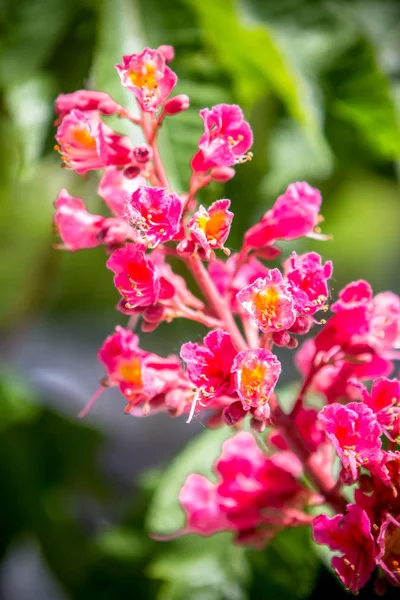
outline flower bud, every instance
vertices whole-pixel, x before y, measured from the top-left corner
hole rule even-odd
[[[182,256],[190,256],[194,253],[196,249],[196,245],[193,241],[185,239],[178,244],[178,245],[176,249],[179,255]]]
[[[165,114],[172,115],[177,114],[184,111],[188,109],[190,104],[190,100],[188,96],[183,94],[172,97],[171,99],[167,100],[165,104],[163,109]]]
[[[289,343],[287,344],[287,348],[292,349],[293,349],[297,348],[299,344],[298,340],[292,337],[291,336]]]
[[[210,176],[212,180],[223,183],[228,181],[234,177],[235,173],[235,169],[234,169],[230,167],[216,167],[211,170]]]
[[[289,329],[290,332],[295,334],[302,335],[308,333],[312,325],[312,322],[310,318],[306,316],[299,316],[294,323]]]
[[[161,45],[157,48],[157,52],[161,53],[167,63],[171,62],[174,58],[175,55],[173,46],[169,45]]]
[[[224,423],[230,426],[236,425],[239,422],[245,417],[247,413],[244,409],[241,401],[236,401],[225,407],[222,414],[222,419]]]
[[[145,144],[141,144],[133,148],[133,156],[137,163],[142,164],[147,162],[152,159],[152,150],[149,146]]]
[[[290,343],[292,338],[291,338],[290,334],[286,331],[280,331],[276,332],[273,332],[272,337],[273,343],[280,347],[284,347],[289,346]]]
[[[140,168],[138,166],[134,165],[130,165],[123,170],[123,176],[127,179],[133,179],[138,176],[140,172]]]
[[[144,310],[143,315],[144,320],[150,323],[158,323],[163,318],[164,312],[164,308],[161,304],[157,304],[149,307]]]

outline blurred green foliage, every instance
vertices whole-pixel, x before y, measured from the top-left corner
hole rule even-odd
[[[214,184],[201,195],[205,204],[224,196],[231,198],[235,217],[229,244],[238,250],[243,231],[262,215],[291,181],[305,179],[323,191],[324,232],[334,234],[332,243],[298,241],[296,250],[315,249],[335,263],[334,294],[348,280],[364,277],[379,291],[388,287],[400,292],[398,274],[400,263],[399,208],[400,4],[394,0],[170,0],[0,0],[0,328],[10,336],[25,323],[46,314],[48,319],[105,310],[110,316],[117,300],[101,249],[70,255],[52,250],[52,203],[61,187],[84,198],[93,212],[103,210],[95,193],[97,178],[92,174],[84,179],[62,169],[52,148],[54,134],[52,104],[56,95],[84,87],[108,91],[119,101],[132,106],[132,99],[121,86],[113,65],[126,53],[161,44],[174,44],[177,56],[172,66],[179,76],[177,91],[191,96],[191,109],[164,124],[160,147],[176,191],[185,191],[189,175],[188,161],[202,132],[199,108],[222,102],[239,102],[255,129],[254,161],[237,168],[237,176],[225,186]],[[137,501],[116,524],[92,532],[89,517],[78,510],[83,493],[90,497],[89,507],[112,506],[113,492],[97,471],[96,451],[101,441],[98,433],[39,406],[39,402],[9,372],[0,383],[1,428],[0,449],[3,496],[0,510],[2,555],[20,536],[34,536],[48,564],[71,598],[101,599],[214,600],[269,597],[273,600],[310,597],[319,567],[303,530],[280,536],[267,552],[258,553],[231,546],[225,535],[205,540],[191,537],[161,544],[149,538],[142,525],[145,520],[150,532],[167,533],[183,525],[176,497],[187,471],[208,471],[226,431],[205,432],[159,477],[147,478]],[[113,126],[140,141],[140,133],[133,126],[111,119]]]

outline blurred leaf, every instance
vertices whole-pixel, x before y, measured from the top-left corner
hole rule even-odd
[[[338,58],[337,62],[329,73],[332,98],[331,105],[332,114],[337,118],[348,122],[369,147],[373,153],[386,158],[398,158],[400,154],[400,132],[398,116],[396,110],[388,79],[379,68],[372,47],[365,41],[361,40]]]
[[[51,80],[42,76],[26,80],[22,84],[17,84],[9,88],[6,93],[6,102],[12,119],[18,130],[25,165],[33,162],[39,158],[42,152],[45,139],[47,134],[48,126],[53,114],[51,103],[53,98],[53,86]]]
[[[9,2],[3,16],[4,21],[0,49],[1,54],[0,69],[0,85],[5,86],[15,84],[24,84],[27,80],[35,76],[39,68],[43,65],[54,48],[76,6],[74,1],[56,0],[19,0],[15,2]]]
[[[208,598],[218,600],[241,600],[246,598],[243,588],[249,577],[249,571],[244,548],[233,545],[231,534],[219,534],[209,538],[202,538],[198,536],[188,536],[170,545],[167,550],[152,562],[148,570],[149,576],[170,583],[163,587],[158,597],[159,600],[185,598]]]
[[[21,423],[28,423],[38,417],[39,410],[38,406],[30,399],[27,388],[18,378],[14,372],[6,372],[1,374],[0,379],[0,410],[1,414],[0,427],[0,432],[14,425]]]
[[[126,561],[130,563],[143,555],[144,551],[143,544],[143,538],[135,532],[122,528],[114,528],[101,533],[97,540],[97,545],[102,552],[108,556],[121,561]]]
[[[188,474],[194,472],[209,476],[212,472],[212,466],[220,453],[223,441],[232,435],[232,429],[227,426],[212,430],[206,430],[189,443],[183,451],[173,460],[160,478],[158,487],[155,493],[150,506],[147,521],[147,527],[150,532],[155,534],[169,534],[177,531],[183,526],[184,516],[178,500],[180,490]]]
[[[298,527],[282,531],[263,552],[249,551],[249,557],[253,565],[253,584],[251,590],[251,597],[260,598],[268,589],[268,597],[280,600],[302,600],[309,596],[315,584],[318,567],[318,561],[312,547],[310,528]]]

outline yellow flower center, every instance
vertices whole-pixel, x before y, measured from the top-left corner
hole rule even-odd
[[[255,296],[253,301],[256,309],[259,312],[268,320],[276,316],[276,311],[279,301],[279,294],[277,290],[272,285],[265,290],[258,292]]]
[[[87,129],[76,129],[73,133],[73,137],[76,142],[80,145],[84,146],[89,149],[95,148],[96,146],[96,142],[94,138],[92,137]]]
[[[130,362],[122,363],[119,369],[119,373],[126,382],[134,384],[138,386],[142,386],[143,382],[142,381],[141,367],[140,363],[138,359],[133,359]]]
[[[134,71],[129,74],[129,77],[133,85],[139,88],[157,89],[158,85],[157,74],[155,66],[151,63],[145,63],[140,71]]]
[[[224,224],[225,220],[225,214],[223,210],[213,212],[211,215],[202,215],[198,217],[197,222],[198,226],[203,230],[208,240],[217,239]]]
[[[259,393],[265,378],[265,367],[261,363],[257,363],[255,366],[251,367],[243,366],[242,371],[241,378],[243,386],[249,396]],[[261,395],[260,394],[260,399],[262,402],[266,402],[266,397]]]

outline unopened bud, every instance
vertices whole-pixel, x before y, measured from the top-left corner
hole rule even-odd
[[[247,413],[244,409],[241,401],[236,401],[224,408],[222,415],[222,419],[225,424],[232,426],[239,422],[245,417]]]
[[[228,167],[216,167],[211,170],[210,175],[211,179],[217,182],[219,182],[223,183],[228,181],[234,177],[236,172],[234,168]]]
[[[128,179],[133,179],[138,176],[140,172],[140,168],[138,166],[134,165],[130,165],[123,170],[123,176]]]
[[[144,320],[150,323],[158,323],[163,318],[164,312],[164,308],[162,305],[158,304],[149,307],[144,310],[143,315]]]
[[[280,331],[276,332],[273,332],[272,337],[273,343],[280,347],[284,347],[288,346],[291,340],[291,338],[290,334],[286,331]]]
[[[184,94],[182,94],[173,97],[166,102],[163,109],[165,114],[172,115],[177,114],[184,111],[188,109],[190,104],[190,100],[188,96]]]
[[[162,54],[164,58],[167,63],[171,62],[174,58],[175,55],[173,46],[169,45],[160,45],[157,49],[158,52]]]
[[[289,343],[287,344],[287,348],[292,349],[293,349],[297,348],[299,344],[298,340],[292,337],[291,336]]]
[[[148,162],[152,157],[152,152],[151,148],[147,145],[146,144],[142,144],[137,146],[133,149],[133,156],[137,163],[142,164]]]
[[[292,326],[290,327],[289,331],[296,334],[301,335],[308,333],[312,325],[312,322],[310,318],[306,316],[301,316],[296,318],[296,320]]]
[[[190,240],[184,239],[178,245],[176,249],[179,255],[182,256],[189,256],[193,254],[194,253],[196,249],[196,245],[194,242]]]

